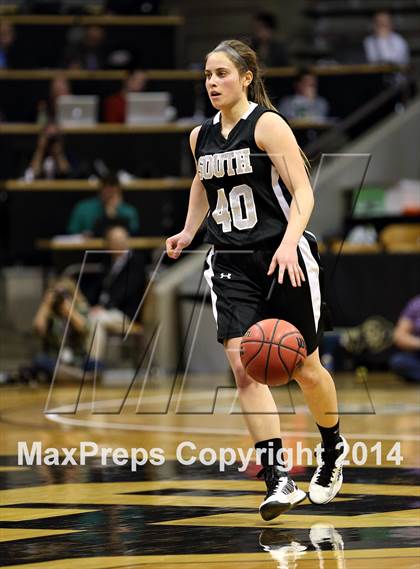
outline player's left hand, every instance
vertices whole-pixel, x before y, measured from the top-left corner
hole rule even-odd
[[[274,254],[271,261],[267,274],[272,276],[278,264],[279,269],[278,274],[278,283],[283,284],[284,274],[287,269],[293,287],[300,286],[302,282],[306,280],[298,261],[297,248],[295,245],[282,242]]]

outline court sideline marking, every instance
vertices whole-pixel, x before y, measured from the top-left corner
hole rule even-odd
[[[195,434],[230,435],[236,435],[240,436],[247,435],[248,431],[244,429],[205,427],[198,427],[151,425],[143,425],[128,423],[114,423],[82,419],[77,419],[60,415],[58,413],[68,413],[73,411],[74,405],[63,405],[45,413],[45,417],[49,420],[60,424],[73,426],[117,430],[170,432],[174,433]],[[373,433],[347,433],[346,438],[351,439],[417,441],[420,441],[420,435]],[[299,431],[282,431],[284,436],[295,436],[313,438],[319,438],[319,432]],[[95,403],[104,407],[111,407],[119,404],[122,401],[119,399],[99,401]],[[145,397],[147,403],[165,402],[168,397],[164,396],[158,395]],[[89,410],[93,407],[91,402],[79,403],[78,410]],[[192,401],[202,399],[202,394],[187,394],[185,398]],[[130,398],[125,402],[134,405],[138,403],[138,399]],[[301,411],[306,411],[306,407],[300,406],[295,409]]]

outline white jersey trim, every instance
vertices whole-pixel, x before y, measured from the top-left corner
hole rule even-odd
[[[315,329],[318,333],[318,329],[321,311],[321,293],[319,277],[319,266],[311,251],[309,244],[305,236],[301,236],[298,244],[305,266],[308,280],[311,296],[313,312],[314,315]]]
[[[315,240],[316,242],[317,240],[317,238],[315,234],[308,230],[305,230],[305,234],[306,233],[312,236]]]
[[[247,119],[248,117],[254,110],[258,105],[254,102],[249,102],[249,106],[248,110],[244,113],[240,119],[240,120]],[[218,124],[220,121],[221,113],[220,111],[214,116],[213,121],[213,125]]]
[[[276,197],[282,210],[286,220],[289,220],[290,214],[290,209],[289,205],[286,200],[279,183],[279,175],[277,171],[273,165],[271,171],[271,175],[272,187]]]
[[[253,102],[249,102],[249,108],[241,118],[242,119],[247,119],[250,114],[254,111],[254,109],[258,106],[257,103]]]
[[[206,261],[208,265],[208,269],[204,270],[204,276],[207,283],[210,289],[212,304],[213,314],[217,325],[218,320],[217,303],[217,296],[214,291],[212,279],[214,276],[214,272],[212,266],[212,259],[214,255],[214,247],[213,245],[206,258]]]

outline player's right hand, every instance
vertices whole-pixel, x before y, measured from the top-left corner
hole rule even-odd
[[[177,259],[180,255],[183,249],[189,245],[192,241],[192,236],[185,230],[171,237],[166,240],[166,252],[169,257],[173,259]]]

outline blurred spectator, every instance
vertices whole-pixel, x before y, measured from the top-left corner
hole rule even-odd
[[[49,87],[49,92],[48,99],[44,99],[37,102],[37,111],[36,122],[43,125],[55,121],[56,115],[56,105],[58,97],[65,95],[69,95],[72,93],[69,81],[64,75],[58,75],[53,79],[51,81]]]
[[[134,15],[138,15],[157,14],[159,11],[159,0],[107,0],[105,6],[105,12],[109,14]]]
[[[16,41],[16,35],[14,26],[9,21],[0,21],[0,69],[6,69],[23,68],[26,66],[22,51],[18,49]]]
[[[390,360],[390,368],[408,381],[416,382],[420,382],[420,295],[416,295],[406,306],[400,316],[394,331],[394,342],[396,346],[400,351],[392,356]]]
[[[63,139],[57,127],[53,124],[49,124],[40,134],[37,140],[37,145],[29,165],[24,175],[25,180],[30,181],[37,179],[63,179],[71,177],[72,173],[72,168],[65,152]]]
[[[392,19],[390,13],[386,11],[378,11],[373,18],[373,34],[365,38],[364,43],[364,47],[366,59],[369,63],[388,63],[400,65],[405,65],[409,63],[410,57],[408,45],[406,41],[401,35],[394,32]]]
[[[117,93],[106,98],[104,104],[104,118],[105,122],[118,123],[124,123],[126,118],[126,93],[140,92],[144,90],[147,82],[147,78],[144,72],[138,70],[132,72],[125,81],[121,90]]]
[[[51,284],[44,295],[33,322],[34,331],[41,337],[43,344],[41,352],[36,355],[29,367],[21,368],[19,372],[19,379],[27,381],[33,379],[52,380],[57,361],[60,354],[60,365],[57,371],[70,374],[71,368],[89,368],[87,361],[88,318],[89,310],[88,303],[80,291],[76,291],[76,284],[71,278],[61,277]],[[67,334],[65,338],[67,322],[68,323]]]
[[[306,119],[321,122],[325,121],[328,117],[329,111],[329,105],[325,98],[318,95],[318,82],[317,77],[308,70],[302,70],[296,79],[295,84],[295,94],[284,98],[280,101],[279,108],[279,112],[283,114],[286,118],[291,120],[298,119]]]
[[[75,69],[97,70],[104,69],[106,65],[107,54],[105,44],[106,33],[104,28],[99,26],[92,25],[83,29],[83,34],[81,40],[67,46],[64,56],[64,64],[66,68]]]
[[[143,254],[129,250],[129,235],[125,227],[116,225],[107,229],[105,236],[107,250],[112,253],[107,256],[107,260],[97,278],[95,283],[91,285],[91,292],[87,293],[92,307],[89,314],[91,337],[88,344],[92,346],[91,353],[92,359],[102,361],[105,353],[107,336],[108,332],[121,333],[127,329],[128,324],[136,315],[145,287],[145,271]]]
[[[139,230],[139,226],[138,213],[134,207],[124,202],[121,188],[118,179],[114,176],[108,176],[102,180],[101,188],[97,197],[83,200],[76,205],[71,214],[67,229],[69,234],[81,234],[103,236],[109,226],[120,224],[124,226],[132,234],[137,234]]]
[[[256,51],[260,61],[264,66],[268,67],[287,66],[289,62],[285,44],[275,38],[275,34],[277,26],[275,15],[265,12],[260,12],[254,16],[253,29],[253,37],[251,43],[252,48]]]

